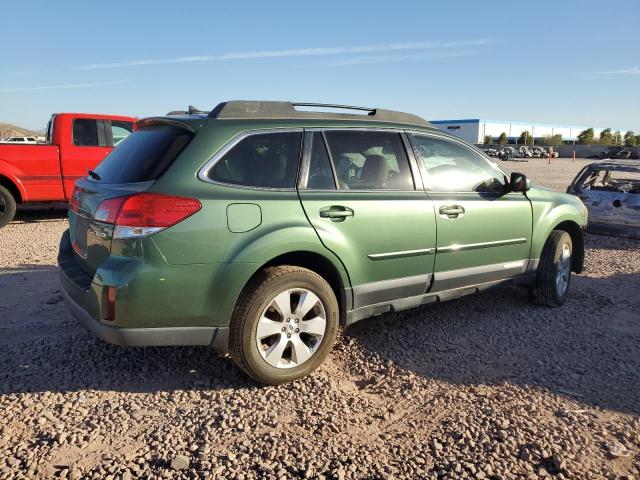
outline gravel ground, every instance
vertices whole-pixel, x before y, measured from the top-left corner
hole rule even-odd
[[[589,164],[598,161],[591,159],[577,159],[574,161],[570,158],[557,158],[548,163],[547,159],[535,159],[531,158],[526,162],[515,162],[511,161],[507,162],[498,161],[499,165],[509,171],[518,171],[530,177],[533,182],[553,189],[557,191],[565,192],[569,184],[573,179],[581,168]]]
[[[447,478],[504,479],[519,478],[640,479],[640,241],[590,235],[587,240],[587,272],[574,278],[568,302],[560,310],[530,306],[525,292],[516,288],[499,289],[437,306],[369,319],[343,331],[329,360],[307,379],[277,387],[262,387],[246,379],[228,358],[217,357],[206,348],[167,348],[125,349],[97,341],[78,326],[62,302],[56,281],[55,259],[58,239],[66,226],[63,210],[43,212],[23,211],[0,235],[0,478],[93,478],[97,479],[168,478]],[[566,185],[579,166],[558,162],[549,167],[530,162],[516,165],[538,182],[550,179]]]

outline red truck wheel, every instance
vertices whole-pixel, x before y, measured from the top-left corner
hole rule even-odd
[[[4,187],[0,185],[0,228],[1,228],[8,224],[13,218],[15,214],[16,210],[16,202],[11,192]]]

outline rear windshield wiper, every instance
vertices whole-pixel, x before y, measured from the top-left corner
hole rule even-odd
[[[101,179],[100,175],[95,172],[94,171],[89,169],[88,171],[88,175],[92,178],[93,178],[98,181],[102,180]]]

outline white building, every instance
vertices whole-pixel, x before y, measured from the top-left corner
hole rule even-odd
[[[561,134],[564,142],[570,142],[577,141],[577,137],[581,132],[590,127],[584,126],[568,126],[509,121],[498,121],[483,119],[460,119],[456,120],[431,120],[430,122],[436,127],[451,134],[455,135],[471,143],[483,143],[486,136],[491,136],[495,143],[501,134],[505,133],[511,142],[516,143],[523,131],[528,131],[534,139]],[[596,139],[604,128],[593,128]],[[619,130],[623,137],[627,130],[611,128],[612,134]]]

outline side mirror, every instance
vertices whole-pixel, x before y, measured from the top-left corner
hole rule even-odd
[[[530,183],[525,174],[516,172],[512,172],[510,179],[510,191],[515,192],[527,192],[530,188]]]

